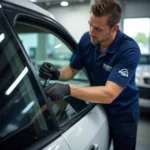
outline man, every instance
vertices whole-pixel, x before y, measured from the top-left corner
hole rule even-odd
[[[91,15],[89,21],[90,31],[84,34],[81,39],[72,57],[70,62],[70,66],[68,66],[59,71],[50,63],[45,63],[41,66],[40,71],[40,76],[45,79],[52,75],[51,79],[56,80],[69,80],[77,74],[79,70],[85,67],[91,79],[92,83],[92,87],[79,87],[72,85],[56,83],[52,85],[46,89],[47,93],[53,100],[57,100],[61,99],[65,96],[68,95],[94,103],[100,103],[104,105],[105,110],[107,114],[110,127],[110,140],[113,139],[114,150],[135,150],[138,119],[140,110],[139,109],[138,98],[139,92],[136,86],[135,81],[135,74],[136,68],[139,62],[140,56],[140,51],[138,46],[135,41],[120,31],[118,23],[119,23],[122,15],[122,10],[119,4],[114,0],[98,0],[91,7]]]

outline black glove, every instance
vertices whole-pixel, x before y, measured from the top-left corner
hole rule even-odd
[[[47,94],[52,100],[52,101],[56,101],[61,100],[65,97],[63,96],[69,96],[70,94],[70,86],[67,84],[56,83],[52,84],[48,87],[45,88],[45,90]]]
[[[58,80],[60,75],[60,72],[57,68],[53,67],[55,66],[50,63],[46,62],[42,64],[39,71],[39,76],[44,79],[48,79],[50,76],[52,80]]]

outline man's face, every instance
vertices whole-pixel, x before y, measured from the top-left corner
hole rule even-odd
[[[100,44],[107,41],[108,40],[112,37],[113,28],[110,28],[108,24],[108,16],[96,17],[91,13],[90,20],[89,18],[90,34],[91,42],[96,44]]]

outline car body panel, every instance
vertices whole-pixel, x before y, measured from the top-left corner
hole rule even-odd
[[[139,98],[139,102],[141,109],[148,109],[149,111],[150,107],[150,100],[149,99]]]
[[[140,87],[145,87],[150,88],[150,65],[139,64],[137,68],[136,75],[136,76],[138,79],[139,80],[135,83]],[[144,79],[149,79],[146,83]]]
[[[108,143],[109,133],[105,131],[109,131],[108,128],[108,123],[105,116],[105,112],[104,111],[100,105],[96,105],[92,111],[91,111],[78,122],[66,132],[63,133],[62,136],[51,144],[45,147],[43,150],[56,150],[54,149],[61,150],[67,150],[67,146],[65,142],[66,141],[69,146],[70,150],[89,150],[91,146],[97,146],[97,150],[107,150],[108,148]]]
[[[70,149],[68,145],[62,136],[60,137],[49,145],[42,149],[43,150],[70,150]]]
[[[62,135],[65,138],[69,145],[71,149],[72,150],[89,150],[90,146],[95,145],[99,146],[97,150],[106,150],[108,145],[109,137],[109,133],[105,131],[109,131],[108,128],[108,124],[104,111],[100,105],[96,105],[95,108],[90,111],[90,112],[71,128],[66,132]]]
[[[139,102],[142,112],[144,110],[148,110],[150,107],[150,91],[149,93],[150,89],[150,66],[149,61],[150,63],[149,57],[150,59],[150,54],[142,54],[141,57],[140,62],[137,68],[136,73],[136,83],[140,91]]]

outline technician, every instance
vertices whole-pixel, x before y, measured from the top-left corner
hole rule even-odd
[[[73,78],[83,67],[87,70],[92,83],[92,87],[80,87],[73,85],[64,84],[58,83],[53,84],[46,89],[47,95],[53,99],[51,100],[58,100],[62,98],[67,95],[88,101],[92,103],[98,103],[103,104],[108,118],[110,129],[110,141],[113,140],[114,150],[135,150],[136,144],[137,129],[139,114],[140,112],[138,98],[139,100],[139,91],[135,83],[135,74],[137,66],[139,62],[140,56],[140,50],[136,42],[131,38],[119,30],[119,23],[122,16],[122,8],[116,0],[97,0],[91,7],[89,23],[90,28],[89,32],[85,33],[82,37],[70,61],[70,65],[66,67],[59,71],[50,63],[43,63],[40,69],[40,76],[45,79],[48,79],[50,75],[52,75],[51,79],[56,80],[69,80]]]

